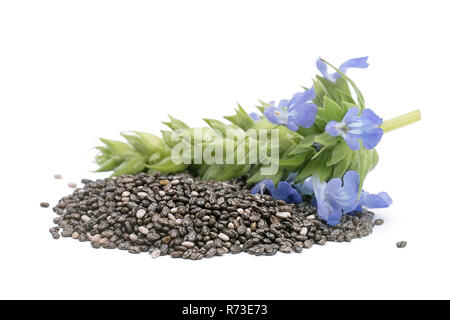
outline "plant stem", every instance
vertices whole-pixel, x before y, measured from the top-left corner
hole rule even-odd
[[[417,110],[410,112],[395,118],[384,121],[382,125],[380,126],[383,130],[385,133],[405,126],[421,120],[421,115],[420,110]]]

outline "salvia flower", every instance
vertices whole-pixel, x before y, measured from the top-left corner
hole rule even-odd
[[[385,192],[381,192],[377,194],[372,194],[363,190],[361,193],[359,200],[358,205],[355,209],[356,212],[361,212],[363,208],[371,209],[386,208],[390,206],[393,202],[389,195]]]
[[[274,124],[287,126],[291,131],[297,131],[299,126],[305,128],[309,128],[314,124],[318,109],[316,105],[311,102],[315,97],[315,92],[313,87],[303,92],[296,93],[291,100],[281,100],[276,108],[274,102],[270,102],[271,106],[265,109],[264,113],[268,120]]]
[[[356,58],[350,59],[343,63],[339,68],[340,71],[345,74],[349,68],[366,68],[370,65],[367,63],[368,57],[363,57],[359,58]],[[336,82],[337,79],[341,77],[341,76],[338,72],[330,73],[328,72],[328,68],[327,64],[320,59],[319,58],[316,62],[316,66],[323,76],[323,77],[332,82]]]
[[[360,140],[366,149],[373,149],[380,141],[383,135],[383,130],[379,127],[383,122],[381,118],[376,115],[371,109],[364,109],[359,116],[359,110],[356,106],[348,110],[341,122],[333,121],[328,122],[325,129],[331,136],[342,136],[352,151],[360,150]]]
[[[278,200],[282,200],[288,203],[298,203],[302,202],[302,197],[298,192],[289,182],[283,181],[278,183],[276,188],[271,180],[263,180],[254,186],[251,191],[252,194],[260,193],[263,194],[267,190],[271,194],[274,199]]]
[[[258,183],[251,189],[251,193],[254,194],[264,194],[267,189],[269,192],[274,189],[274,183],[270,180],[266,180],[268,179],[264,180],[263,180]]]
[[[317,176],[313,177],[314,192],[317,203],[318,214],[320,218],[332,226],[339,224],[341,218],[344,213],[352,212],[358,204],[357,199],[358,199],[359,175],[356,171],[349,171],[344,175],[343,179],[337,178],[332,179],[328,182],[321,182]]]
[[[256,122],[260,121],[261,120],[261,116],[254,112],[253,112],[248,115]]]
[[[313,179],[314,178],[310,177],[301,182],[294,185],[296,189],[300,192],[301,195],[305,195],[310,196],[314,194],[314,190]]]
[[[278,200],[282,200],[288,203],[298,203],[302,202],[302,198],[298,191],[289,183],[284,181],[278,183],[277,187],[270,191],[273,198]]]

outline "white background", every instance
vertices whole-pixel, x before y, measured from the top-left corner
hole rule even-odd
[[[0,1],[0,129],[1,133],[0,196],[0,298],[85,298],[208,299],[419,298],[450,298],[449,226],[448,151],[450,50],[448,38],[450,27],[448,1],[194,1],[23,1]],[[364,188],[372,192],[387,191],[395,201],[391,207],[376,213],[387,221],[369,237],[349,244],[328,244],[324,247],[315,247],[300,254],[254,257],[244,254],[194,262],[164,258],[152,260],[148,254],[132,255],[122,251],[94,250],[88,245],[70,239],[52,240],[48,230],[54,216],[51,210],[38,207],[41,201],[55,202],[72,191],[66,187],[68,182],[103,176],[92,173],[92,147],[97,144],[97,137],[119,138],[119,131],[138,130],[158,133],[168,112],[192,125],[202,125],[201,118],[217,118],[230,114],[238,101],[250,112],[258,98],[266,101],[288,97],[303,85],[309,86],[315,73],[315,59],[321,55],[337,65],[349,58],[370,55],[370,69],[349,71],[365,95],[368,106],[387,119],[418,108],[422,111],[424,121],[385,135],[379,146],[380,164],[369,176]],[[408,248],[396,249],[395,242],[408,240]],[[64,174],[64,181],[53,180],[54,173]]]

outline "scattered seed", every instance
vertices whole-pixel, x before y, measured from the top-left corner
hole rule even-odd
[[[61,174],[55,174],[54,177],[54,179],[58,179],[59,180],[63,178]]]
[[[407,242],[405,241],[400,241],[396,243],[397,248],[405,248],[407,246]]]
[[[291,213],[289,212],[279,212],[275,215],[278,217],[283,218],[289,218],[291,217]]]
[[[49,203],[45,202],[41,202],[40,205],[42,208],[47,208],[51,205]]]
[[[68,182],[68,187],[71,188],[77,188],[77,184],[70,182],[69,184]]]

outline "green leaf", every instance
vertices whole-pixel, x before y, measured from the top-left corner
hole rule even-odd
[[[170,115],[169,116],[170,122],[162,122],[170,128],[175,131],[175,130],[182,129],[189,129],[190,127],[182,121],[175,118]]]
[[[333,178],[342,178],[345,173],[349,167],[352,161],[354,152],[352,151],[353,152],[348,152],[346,153],[344,158],[337,163],[334,167],[333,172]]]
[[[356,105],[356,103],[351,95],[339,89],[337,89],[337,92],[340,98],[340,103],[344,102],[344,101],[353,105]]]
[[[154,153],[158,152],[163,153],[170,153],[164,140],[152,134],[144,132],[136,131],[133,132],[140,137],[142,142],[150,152],[150,153]]]
[[[335,147],[332,152],[331,157],[327,162],[327,166],[333,166],[345,158],[348,153],[352,154],[352,150],[348,147],[346,143],[342,141],[340,141]]]
[[[144,157],[141,156],[137,154],[135,156],[127,160],[122,162],[115,170],[113,174],[114,176],[118,176],[126,174],[136,174],[142,172],[145,168],[145,162]]]
[[[220,181],[224,181],[239,177],[248,173],[250,169],[250,165],[226,165],[222,172],[221,173],[216,180]]]
[[[130,135],[125,133],[121,133],[121,134],[134,149],[140,153],[144,155],[148,156],[151,154],[151,150],[147,148],[146,144],[144,144],[142,140],[138,137],[133,135]]]
[[[293,171],[297,170],[303,163],[313,155],[314,155],[314,150],[310,148],[308,149],[303,149],[301,153],[296,154],[294,157],[279,160],[279,165],[283,168]]]
[[[323,133],[314,137],[314,142],[315,142],[327,147],[328,146],[332,146],[336,144],[338,140],[338,138],[330,135],[326,132]]]
[[[314,142],[315,136],[307,136],[298,144],[295,147],[289,154],[289,155],[294,156],[292,155],[300,154],[304,152],[304,149],[310,149]]]
[[[253,127],[255,123],[255,122],[239,104],[238,108],[234,110],[236,111],[236,115],[232,116],[225,116],[224,118],[229,121],[231,122],[243,130],[246,131]]]
[[[339,121],[341,121],[347,111],[334,101],[327,97],[325,97],[324,100],[324,105],[323,109],[319,109],[318,113],[320,117],[326,121],[327,123],[332,120]]]
[[[132,148],[127,144],[123,142],[119,141],[106,139],[104,138],[100,138],[101,142],[103,142],[109,149],[115,153],[119,154],[127,152],[132,151]]]
[[[101,165],[95,172],[108,172],[114,170],[122,161],[123,160],[115,159],[111,158],[103,162]]]
[[[161,130],[162,135],[165,143],[168,147],[173,148],[180,143],[180,140],[175,138],[173,131]]]
[[[336,87],[335,83],[332,82],[327,79],[320,76],[316,76],[316,78],[322,85],[325,90],[327,96],[334,100],[338,100],[338,95],[336,91]]]
[[[283,170],[280,169],[276,174],[269,176],[261,174],[261,170],[266,167],[266,168],[270,166],[261,166],[256,171],[256,172],[247,179],[247,184],[254,184],[259,182],[265,179],[272,180],[276,186],[276,184],[278,184],[281,179],[283,175]]]
[[[174,163],[170,157],[167,157],[157,164],[151,165],[147,165],[146,167],[153,170],[160,171],[166,173],[180,172],[185,170],[187,169],[189,165],[187,164],[178,164]]]
[[[340,78],[337,79],[335,83],[336,89],[338,91],[344,92],[345,93],[351,96],[351,91],[347,81],[345,78],[340,77]]]
[[[365,107],[365,103],[364,98],[361,92],[356,85],[353,80],[352,80],[346,75],[337,68],[335,67],[325,60],[321,58],[321,60],[332,68],[341,75],[341,77],[348,81],[350,83],[354,90],[357,96],[358,102],[361,108],[364,109]]]
[[[227,136],[226,135],[226,132],[228,127],[223,123],[220,121],[212,119],[204,119],[205,122],[214,130],[220,135],[223,137]]]
[[[330,151],[327,150],[322,153],[316,158],[310,160],[306,166],[301,170],[295,181],[299,182],[315,174],[317,174],[321,181],[326,181],[331,174],[333,169],[325,164],[330,155]]]

